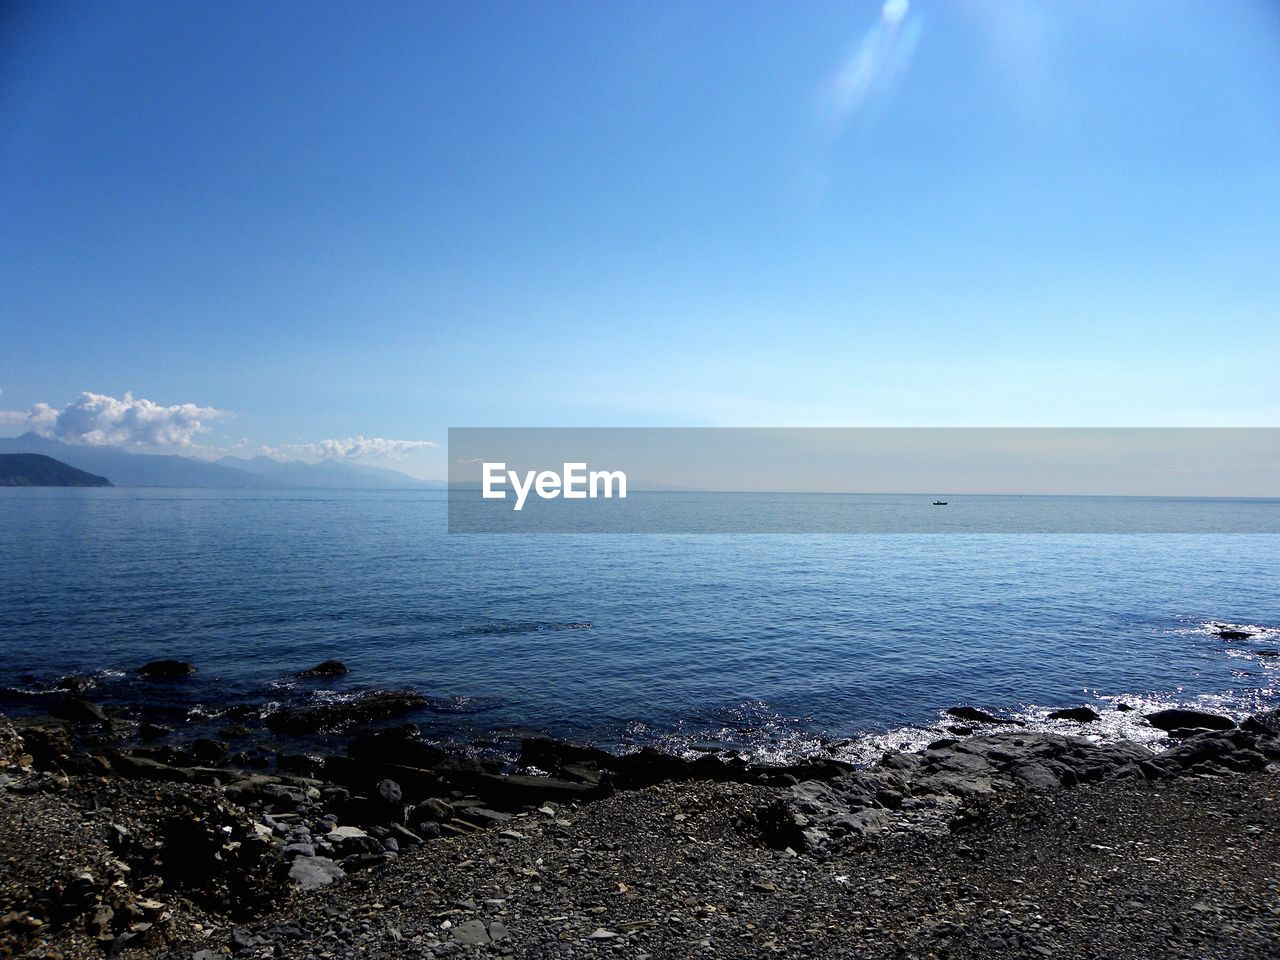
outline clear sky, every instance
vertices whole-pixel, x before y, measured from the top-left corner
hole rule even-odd
[[[355,455],[347,438],[444,442],[447,426],[1280,425],[1280,6],[1267,0],[842,2],[186,3],[6,3],[0,19],[0,433],[36,427],[83,441],[77,423],[108,424],[96,437],[148,445]],[[408,448],[408,471],[443,477],[444,451]]]

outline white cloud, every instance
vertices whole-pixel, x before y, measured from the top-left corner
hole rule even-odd
[[[41,436],[78,444],[154,448],[191,448],[195,437],[209,429],[205,422],[225,415],[224,411],[189,403],[165,406],[146,399],[136,399],[128,391],[122,399],[85,391],[75,400],[60,409],[45,403],[38,403],[24,411],[0,411],[0,424],[23,427]]]
[[[325,460],[354,460],[369,457],[402,460],[413,450],[436,447],[436,442],[421,440],[405,440],[357,436],[353,438],[339,439],[328,439],[313,443],[291,444],[262,448],[262,454],[279,459],[287,459],[297,457],[309,457]]]

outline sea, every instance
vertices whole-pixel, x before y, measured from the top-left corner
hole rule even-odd
[[[349,698],[369,690],[414,690],[428,697],[428,706],[410,717],[428,737],[467,750],[500,752],[534,731],[622,750],[646,743],[685,752],[727,748],[767,761],[823,753],[857,759],[935,738],[946,731],[945,707],[970,704],[1042,728],[1084,730],[1046,717],[1053,708],[1089,703],[1103,716],[1084,732],[1096,737],[1159,738],[1140,716],[1156,706],[1182,704],[1239,716],[1280,704],[1280,542],[1278,533],[544,534],[450,534],[445,491],[269,491],[0,488],[0,711],[42,713],[61,677],[85,676],[96,684],[87,696],[104,705],[152,702],[182,720],[211,722],[232,706],[250,704],[260,711]],[[1200,509],[1241,521],[1220,529],[1276,529],[1280,501],[1205,501]],[[160,657],[192,661],[199,671],[181,683],[153,684],[136,676],[137,666]],[[1114,530],[1127,530],[1136,504],[1126,498],[1084,498],[1091,516],[1115,514]],[[351,671],[339,680],[307,681],[295,674],[329,657],[343,660]],[[1000,511],[1001,499],[951,496],[947,511]],[[809,510],[848,509],[843,501],[813,497]],[[673,511],[697,510],[697,501],[669,493]],[[1248,633],[1245,639],[1223,640],[1223,629]]]

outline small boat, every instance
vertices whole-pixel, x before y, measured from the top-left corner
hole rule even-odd
[[[948,505],[948,501],[935,500],[932,505],[937,506],[943,506]]]

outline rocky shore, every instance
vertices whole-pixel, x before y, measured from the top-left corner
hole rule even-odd
[[[255,751],[249,717],[224,717],[226,739],[190,738],[112,716],[70,688],[49,715],[0,721],[0,955],[43,957],[155,956],[179,958],[531,956],[1270,957],[1280,956],[1280,719],[1274,710],[1243,721],[1183,709],[1152,712],[1145,722],[1168,735],[1158,748],[1088,737],[1091,708],[1071,711],[1080,735],[1033,732],[969,706],[952,709],[953,734],[917,752],[891,752],[864,768],[823,758],[788,766],[757,766],[728,753],[685,758],[646,749],[623,755],[538,737],[524,739],[517,764],[471,757],[427,742],[402,718],[414,695],[382,692],[262,719],[275,736],[333,732],[338,745],[326,751]],[[178,683],[185,665],[161,661],[144,669]]]

